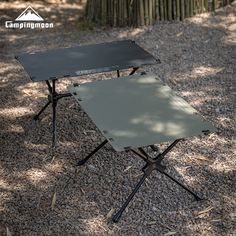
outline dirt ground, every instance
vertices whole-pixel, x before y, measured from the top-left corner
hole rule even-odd
[[[235,155],[236,151],[235,139],[236,63],[236,3],[218,11],[214,14],[203,14],[183,22],[157,23],[151,27],[112,29],[95,29],[91,31],[83,31],[87,26],[79,22],[82,12],[82,6],[70,2],[58,4],[58,1],[35,1],[31,5],[45,20],[55,22],[55,29],[29,30],[9,30],[4,27],[5,21],[15,19],[28,4],[18,1],[8,3],[0,2],[0,160],[0,235],[132,235],[148,236],[153,235],[236,235]],[[73,98],[61,99],[58,105],[57,133],[59,143],[55,150],[51,150],[51,108],[47,109],[38,122],[33,121],[32,117],[46,102],[47,91],[44,83],[33,83],[20,64],[13,57],[26,52],[42,51],[56,48],[118,40],[133,39],[141,46],[161,60],[162,64],[141,68],[143,70],[155,73],[173,89],[219,129],[219,133],[213,133],[206,137],[189,138],[178,144],[165,160],[169,173],[199,194],[205,200],[197,202],[185,191],[159,173],[153,173],[134,198],[118,224],[107,223],[112,213],[119,208],[142,174],[141,169],[144,163],[130,153],[115,153],[109,145],[100,151],[84,167],[76,168],[75,164],[96,144],[102,141],[102,137],[92,122],[78,106]],[[115,77],[116,73],[107,73],[64,80],[59,83],[59,89],[65,92],[69,84],[75,81],[82,83]],[[159,148],[164,149],[168,143],[162,143]],[[124,71],[121,75],[126,75],[129,71]]]

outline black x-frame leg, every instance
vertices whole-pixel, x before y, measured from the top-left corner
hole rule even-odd
[[[65,94],[57,93],[56,90],[56,79],[53,79],[52,81],[52,85],[47,79],[46,83],[48,88],[49,93],[48,97],[48,101],[43,108],[39,111],[37,115],[35,115],[33,119],[38,121],[39,117],[48,106],[50,104],[52,104],[52,111],[53,109],[52,116],[52,146],[53,148],[56,144],[56,110],[57,104],[59,99],[72,96],[71,93],[63,93]]]
[[[153,158],[145,152],[143,148],[139,148],[138,151],[133,149],[129,149],[144,161],[146,162],[145,166],[142,169],[142,170],[144,174],[136,185],[135,187],[121,207],[117,213],[111,218],[114,223],[118,222],[121,217],[122,214],[132,199],[144,182],[147,177],[155,170],[163,174],[169,178],[188,192],[192,195],[194,196],[194,198],[198,201],[203,199],[200,197],[186,186],[181,183],[165,171],[166,167],[162,164],[162,160],[165,158],[166,154],[170,152],[174,147],[177,143],[181,141],[181,139],[177,139],[161,153],[160,153],[154,158]],[[84,164],[98,151],[109,141],[105,140],[98,146],[88,155],[77,163],[77,166],[80,166]]]
[[[80,166],[84,164],[98,151],[109,141],[106,140],[104,141],[98,146],[89,154],[83,159],[78,162],[77,165],[78,166]]]
[[[155,158],[151,158],[142,148],[139,148],[139,151],[133,150],[135,149],[131,149],[132,152],[143,159],[146,163],[146,165],[141,169],[144,173],[143,175],[133,190],[117,213],[112,217],[112,221],[116,223],[117,222],[118,222],[122,214],[141,186],[147,177],[155,170],[163,174],[172,180],[177,184],[183,188],[188,192],[194,196],[194,197],[197,201],[202,200],[200,197],[187,187],[170,175],[165,171],[166,167],[161,163],[164,158],[168,152],[170,152],[173,148],[181,139],[178,139],[173,142],[166,150],[161,153],[158,154]]]
[[[139,68],[140,67],[133,67],[132,71],[129,73],[129,75],[133,75]],[[117,77],[120,77],[120,70],[117,70]]]

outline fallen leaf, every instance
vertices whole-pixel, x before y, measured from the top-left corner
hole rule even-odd
[[[70,105],[69,106],[68,108],[70,109],[74,107],[76,105],[74,103]]]
[[[126,172],[131,168],[133,167],[131,166],[129,166],[123,171]]]
[[[8,227],[6,227],[6,234],[7,236],[11,236],[12,235]]]
[[[81,188],[80,189],[83,195],[85,195],[85,191]]]
[[[155,221],[151,221],[146,224],[151,225],[157,224],[157,222]]]
[[[51,118],[50,115],[48,115],[44,117],[41,119],[41,122],[45,123],[43,122],[48,122],[50,119]]]
[[[132,176],[135,178],[139,177],[143,175],[142,173]]]
[[[174,79],[170,81],[172,82],[171,83],[176,86],[178,84]]]
[[[205,156],[195,156],[195,159],[206,161],[210,161],[210,158],[209,158]]]
[[[32,92],[28,92],[24,91],[23,93],[26,95],[31,97],[32,96]],[[37,99],[37,96],[36,97]]]
[[[181,36],[183,33],[184,32],[180,32],[176,34],[177,37]]]
[[[51,205],[51,209],[54,210],[55,205],[56,201],[56,192],[55,192],[52,199]]]
[[[215,219],[211,220],[211,222],[220,222],[222,220],[220,219]]]
[[[172,228],[167,225],[160,223],[157,224],[165,228],[166,228],[172,232],[174,232]]]
[[[205,209],[199,212],[198,211],[198,215],[206,214],[207,213],[213,209],[214,208],[210,206]]]
[[[177,233],[175,231],[171,231],[166,233],[165,232],[164,236],[168,236],[175,235]]]
[[[202,218],[201,219],[205,217],[209,216],[209,212],[208,212],[198,215],[198,218]]]
[[[108,213],[106,217],[107,219],[112,218],[110,217],[114,214],[115,210],[113,207]]]

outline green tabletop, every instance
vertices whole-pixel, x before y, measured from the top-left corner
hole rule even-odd
[[[136,75],[108,80],[98,81],[68,88],[81,106],[102,133],[105,136],[116,151],[121,151],[133,148],[143,147],[162,142],[174,140],[200,134],[206,131],[216,131],[213,125],[198,114],[196,110],[192,107],[184,100],[173,92],[169,86],[163,84],[155,75]]]

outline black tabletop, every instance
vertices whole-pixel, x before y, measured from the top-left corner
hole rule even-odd
[[[105,72],[136,67],[140,67],[144,65],[148,65],[157,63],[157,60],[150,54],[133,41],[128,40],[97,44],[67,48],[63,48],[51,50],[45,52],[29,53],[17,56],[16,58],[22,65],[33,81],[42,81],[56,78],[58,79],[66,77],[85,75],[96,73]]]

